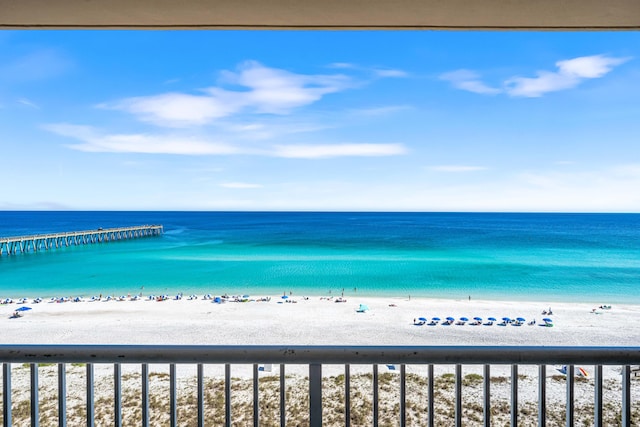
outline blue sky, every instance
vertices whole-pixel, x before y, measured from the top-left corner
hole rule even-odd
[[[549,211],[640,212],[640,32],[512,32],[354,31],[350,32],[232,31],[4,31],[0,33],[0,148],[1,168],[0,209],[173,210],[373,210],[396,211]]]

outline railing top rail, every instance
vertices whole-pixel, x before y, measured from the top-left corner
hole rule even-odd
[[[31,235],[0,237],[0,242],[27,240],[61,237],[75,236],[80,235],[102,233],[142,230],[147,229],[160,229],[164,227],[161,225],[139,225],[137,226],[122,227],[74,231],[62,232]]]
[[[640,365],[640,347],[581,347],[495,346],[281,346],[210,346],[158,345],[0,345],[0,363],[72,363],[76,362],[101,363],[221,363],[244,364],[258,363],[313,364],[382,364],[386,363],[409,364],[587,364],[612,365]]]

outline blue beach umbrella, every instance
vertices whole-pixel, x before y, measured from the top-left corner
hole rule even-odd
[[[23,306],[18,308],[14,311],[27,311],[33,309],[30,307]]]
[[[510,322],[511,320],[511,319],[507,317],[503,317],[502,320],[506,322]]]
[[[493,317],[488,317],[487,320],[492,321],[496,321],[497,319]]]
[[[284,295],[280,298],[284,299],[288,299],[288,296],[286,295]]]
[[[442,320],[438,317],[433,317],[432,320],[435,321],[439,321]]]
[[[520,317],[519,316],[516,320],[520,322],[524,322],[527,320],[524,318]]]
[[[465,322],[468,321],[468,318],[464,317],[461,317],[460,320]]]
[[[424,317],[419,317],[418,320],[421,321],[425,322],[428,320]]]
[[[542,320],[546,323],[551,323],[553,322],[552,319],[548,318],[543,318]]]
[[[450,321],[454,321],[456,319],[452,317],[447,317],[446,320]]]

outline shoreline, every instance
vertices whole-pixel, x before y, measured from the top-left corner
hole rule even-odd
[[[263,295],[244,302],[229,302],[218,304],[201,298],[157,301],[143,298],[136,301],[126,300],[67,302],[14,303],[0,305],[0,323],[5,344],[120,344],[285,345],[451,345],[618,346],[633,346],[640,342],[640,329],[629,326],[640,323],[640,305],[618,304],[607,310],[590,303],[551,303],[485,300],[461,300],[422,298],[345,297],[346,302],[335,302],[337,298],[317,297],[287,297]],[[471,325],[474,317],[497,319],[492,326]],[[498,326],[503,317],[526,319],[519,325]],[[441,318],[437,326],[417,325],[420,316],[430,321],[434,317]],[[19,318],[9,318],[19,307],[31,307]],[[553,327],[540,327],[545,316],[552,319]],[[441,323],[449,316],[456,320],[448,326]],[[462,317],[469,319],[463,326],[455,323]],[[370,309],[359,314],[360,303]],[[553,315],[543,315],[551,307]],[[527,325],[535,319],[536,325]]]

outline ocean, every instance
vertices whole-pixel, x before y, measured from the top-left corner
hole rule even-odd
[[[227,294],[316,296],[345,295],[548,301],[571,301],[605,303],[640,303],[640,214],[474,213],[250,212],[76,212],[70,211],[34,212],[4,211],[0,214],[0,237],[149,224],[163,224],[165,232],[162,236],[65,248],[0,257],[0,298],[110,295],[145,294]]]

